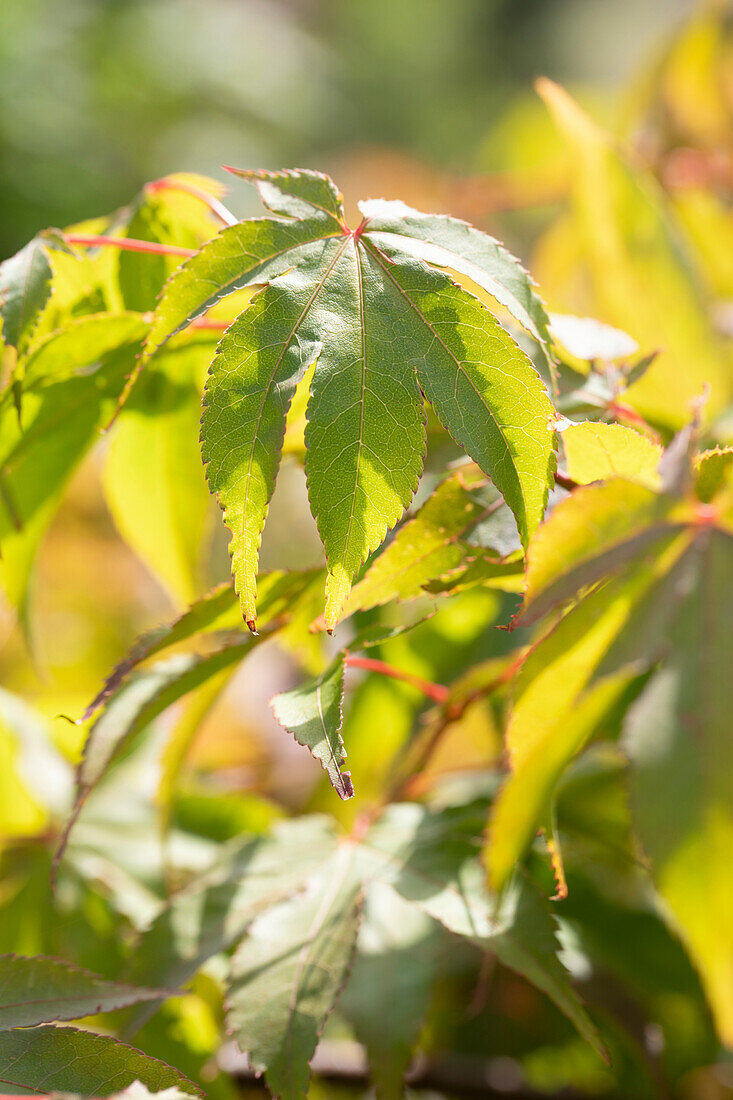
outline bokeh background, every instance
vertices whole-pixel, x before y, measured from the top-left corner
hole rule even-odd
[[[668,33],[698,6],[693,0],[383,0],[65,0],[4,0],[0,8],[0,254],[9,255],[44,225],[61,225],[106,212],[128,201],[144,181],[177,170],[220,175],[220,165],[317,167],[334,174],[349,199],[378,191],[451,207],[450,179],[530,165],[536,154],[528,148],[508,148],[507,119],[517,112],[532,112],[531,81],[540,73],[580,89],[611,114],[619,105],[618,94],[653,57]],[[247,208],[243,187],[231,201],[238,214]]]

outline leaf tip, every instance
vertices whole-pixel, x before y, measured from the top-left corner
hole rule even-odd
[[[340,772],[340,783],[336,787],[337,792],[342,800],[346,801],[354,797],[355,792],[350,772]]]

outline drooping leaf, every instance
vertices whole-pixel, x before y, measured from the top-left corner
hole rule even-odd
[[[458,538],[479,519],[484,511],[469,495],[459,473],[450,476],[441,483],[417,512],[401,526],[390,543],[370,565],[364,576],[352,589],[344,609],[346,615],[386,603],[393,599],[408,600],[424,595],[424,585],[437,576],[443,575],[460,565],[464,555]]]
[[[30,334],[37,319],[50,296],[52,272],[47,253],[47,243],[40,237],[36,237],[18,253],[0,264],[0,317],[2,321],[2,334],[4,343],[17,349]]]
[[[462,567],[425,585],[426,594],[437,595],[454,595],[478,586],[509,592],[522,592],[525,582],[524,568],[521,559],[503,563],[492,550],[478,549],[472,546],[463,546],[464,560]]]
[[[89,1097],[106,1097],[138,1081],[152,1091],[176,1088],[188,1095],[203,1096],[203,1091],[171,1067],[107,1035],[99,1035],[69,1027],[51,1026],[24,1028],[0,1033],[0,1082],[15,1095],[34,1095],[51,1092],[74,1093]]]
[[[56,864],[62,858],[71,830],[88,797],[112,763],[126,748],[134,738],[170,706],[186,695],[240,662],[261,639],[242,629],[221,629],[231,618],[235,606],[230,586],[224,586],[205,597],[171,625],[157,629],[139,639],[128,657],[115,668],[103,687],[87,709],[81,721],[88,719],[103,705],[103,710],[90,727],[77,773],[77,790],[75,803],[56,854]],[[203,630],[199,651],[175,653],[142,670],[133,671],[140,662]],[[269,577],[272,600],[269,611],[278,606],[278,596],[283,600],[303,583],[303,576],[278,574]]]
[[[733,609],[733,532],[704,531],[687,552],[694,569],[683,598],[671,612],[666,637],[657,641],[666,657],[627,717],[626,744],[632,758],[632,795],[635,822],[658,888],[672,912],[700,973],[723,1041],[733,1042],[733,892],[728,871],[730,846],[733,841],[733,741],[730,718],[733,706],[728,640]],[[630,636],[629,645],[638,644],[638,637]]]
[[[660,489],[661,483],[658,467],[662,456],[662,447],[630,428],[615,424],[585,422],[581,424],[573,424],[562,432],[562,442],[566,458],[567,475],[575,482],[583,484],[619,477],[638,482],[654,489]]]
[[[577,603],[531,651],[516,681],[514,709],[507,735],[513,774],[494,807],[486,856],[491,884],[501,889],[540,823],[559,770],[577,749],[578,717],[614,690],[614,680],[658,668],[629,713],[627,738],[635,767],[635,821],[651,861],[653,875],[700,972],[722,1036],[730,1038],[733,1016],[729,982],[724,976],[733,956],[730,925],[732,897],[723,868],[733,829],[733,789],[730,766],[730,693],[725,635],[732,612],[733,528],[717,501],[725,496],[724,486],[719,498],[699,504],[678,504],[668,516],[662,541],[633,539],[624,552],[624,570],[617,576],[602,536],[596,548],[596,559],[606,566],[594,578],[605,583],[587,593],[587,569],[574,567]],[[571,505],[593,489],[577,490],[558,521],[559,508],[545,525],[544,537],[549,546],[552,531],[566,543]],[[686,434],[667,451],[681,468],[689,445]],[[535,600],[536,607],[557,585],[551,570]],[[690,478],[677,473],[670,485],[687,494]],[[658,522],[652,509],[645,521],[652,530]]]
[[[152,629],[139,637],[126,657],[113,669],[100,690],[84,712],[81,721],[87,721],[119,687],[134,669],[148,659],[200,636],[200,640],[208,647],[228,634],[230,638],[241,626],[241,616],[235,591],[230,582],[216,587],[195,602],[180,616],[172,622]],[[297,609],[298,599],[308,588],[318,571],[288,574],[279,570],[261,576],[258,606],[259,622],[265,625]]]
[[[486,855],[492,881],[501,885],[512,868],[524,855],[538,829],[553,821],[553,797],[558,782],[566,767],[593,735],[604,728],[604,724],[624,698],[630,676],[619,674],[605,679],[580,696],[571,708],[562,712],[562,720],[552,724],[524,750],[515,754],[512,773],[499,793],[492,809],[489,842]],[[565,893],[562,853],[555,835],[547,835],[560,895]],[[512,730],[514,744],[526,730],[520,715]]]
[[[249,222],[226,230],[179,270],[165,289],[147,345],[152,349],[217,299],[254,280],[269,281],[224,335],[207,384],[201,437],[210,487],[218,496],[232,534],[233,570],[245,620],[254,624],[256,572],[260,538],[276,476],[290,401],[303,374],[315,362],[305,430],[307,490],[328,559],[326,626],[337,623],[356,573],[412,499],[422,467],[425,437],[422,389],[446,428],[492,478],[514,512],[525,544],[542,515],[553,471],[554,414],[543,385],[527,357],[480,302],[451,279],[401,247],[402,237],[383,230],[372,240],[369,217],[355,234],[342,225],[339,194],[324,176],[296,173],[242,173],[258,182],[273,209],[290,217],[288,222]],[[513,288],[506,293],[536,330],[542,309],[522,268],[486,237],[483,257],[494,279]],[[438,218],[438,227],[479,251],[482,235],[460,223],[445,226]],[[429,233],[434,222],[417,216],[404,240],[413,245],[411,233]],[[256,243],[254,233],[261,231],[268,243]]]
[[[209,500],[198,443],[201,386],[211,352],[210,344],[197,342],[184,346],[165,349],[153,358],[118,419],[106,452],[103,479],[105,496],[115,522],[123,537],[168,589],[175,601],[187,606],[199,591],[202,544],[207,527]]]
[[[465,479],[461,470],[443,480],[419,509],[398,530],[388,545],[370,564],[362,579],[354,586],[345,606],[345,614],[378,606],[394,599],[405,600],[415,599],[424,594],[424,585],[438,576],[443,576],[460,565],[465,555],[460,538],[480,521],[486,510],[470,492],[470,485]]]
[[[243,659],[256,644],[258,639],[240,634],[207,653],[184,653],[170,656],[131,676],[107,702],[102,712],[89,729],[82,758],[77,771],[77,790],[75,804],[56,857],[58,861],[63,854],[69,833],[90,793],[98,784],[108,769],[135,737],[170,706],[184,696]]]
[[[431,811],[416,805],[390,806],[360,841],[354,836],[338,842],[324,818],[308,818],[276,826],[272,836],[234,843],[212,871],[171,900],[134,952],[128,981],[140,974],[160,985],[181,984],[209,957],[237,943],[249,927],[251,935],[238,950],[234,965],[233,1024],[254,1068],[271,1072],[269,1083],[276,1093],[306,1087],[307,1066],[323,1022],[341,985],[355,935],[358,893],[378,882],[392,887],[409,906],[414,906],[482,950],[491,952],[550,996],[591,1042],[598,1046],[597,1036],[560,966],[551,915],[532,886],[522,879],[500,909],[486,890],[477,848],[485,807],[485,802],[466,811]],[[386,1075],[394,1083],[414,1033],[414,1020],[403,1019]],[[418,989],[427,989],[432,966],[427,960],[413,981],[405,974],[405,996],[415,1005]],[[289,1024],[296,1026],[291,1039],[300,1053],[290,1065],[297,1080],[288,1083],[285,1056]],[[335,951],[339,959],[324,969],[309,966],[322,948]],[[372,1032],[376,1046],[390,1041],[375,1023]],[[345,937],[336,932],[333,945],[325,931],[332,919]],[[146,1006],[136,1014],[135,1026],[150,1013]],[[293,1006],[299,1002],[305,1014],[292,1016]],[[409,927],[425,926],[415,913]]]
[[[276,718],[285,729],[319,761],[326,772],[332,785],[342,799],[353,798],[354,791],[349,772],[342,772],[346,754],[340,732],[343,721],[344,657],[342,652],[323,673],[289,692],[281,693],[273,698],[271,705]]]
[[[256,1073],[263,1073],[273,1097],[285,1100],[305,1100],[308,1091],[309,1065],[325,1023],[346,979],[354,952],[360,917],[360,881],[354,873],[354,852],[344,845],[320,872],[308,881],[303,891],[256,918],[231,962],[227,998],[227,1023]]]
[[[128,1006],[142,1001],[160,998],[161,992],[104,980],[89,972],[57,959],[43,956],[29,957],[2,955],[0,959],[0,1031],[18,1027],[25,1028],[60,1020],[72,1020]]]
[[[160,776],[156,799],[161,832],[165,839],[170,831],[176,798],[179,792],[179,779],[185,763],[204,722],[221,698],[236,671],[236,666],[229,666],[211,678],[191,693],[182,708],[182,713],[177,714],[160,756]]]

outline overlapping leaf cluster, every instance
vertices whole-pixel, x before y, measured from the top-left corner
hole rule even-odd
[[[514,512],[524,544],[542,516],[553,471],[553,411],[542,382],[529,359],[489,310],[436,264],[469,274],[545,346],[548,339],[545,311],[520,265],[493,240],[454,219],[422,215],[397,203],[362,203],[363,220],[354,231],[346,227],[340,194],[328,178],[312,172],[240,173],[256,182],[265,205],[277,216],[228,227],[181,268],[165,287],[146,342],[149,353],[229,293],[249,285],[267,282],[223,336],[205,389],[202,441],[209,485],[221,503],[230,530],[234,576],[245,619],[254,626],[257,565],[260,537],[276,476],[290,403],[307,369],[315,362],[307,408],[305,465],[310,503],[325,547],[328,569],[325,618],[330,628],[338,621],[357,571],[410,503],[420,476],[426,444],[423,394],[453,437],[492,478]]]

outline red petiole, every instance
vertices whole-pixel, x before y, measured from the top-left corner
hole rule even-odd
[[[168,177],[164,177],[146,185],[145,190],[152,195],[161,190],[177,190],[189,194],[203,202],[226,226],[237,224],[238,220],[220,201],[202,189],[186,182]]]
[[[68,244],[86,247],[99,247],[106,246],[115,247],[121,250],[164,255],[179,256],[187,258],[193,256],[197,250],[177,246],[125,238],[110,237],[101,235],[69,234],[64,237]]]
[[[346,666],[376,672],[385,676],[402,681],[409,684],[437,703],[442,704],[448,701],[450,693],[448,688],[444,685],[425,680],[419,676],[395,667],[377,659],[357,656],[347,653],[345,659]]]

